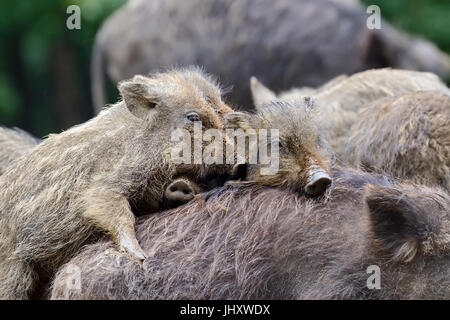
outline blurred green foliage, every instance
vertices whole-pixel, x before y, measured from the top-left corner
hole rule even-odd
[[[49,70],[52,57],[51,53],[57,43],[63,39],[73,47],[76,53],[77,65],[85,88],[89,91],[89,70],[91,49],[94,41],[95,35],[103,20],[119,7],[127,0],[20,0],[16,1],[0,1],[0,124],[8,126],[22,126],[40,136],[60,129],[54,115],[50,90]],[[66,12],[68,6],[73,4],[79,6],[81,10],[81,30],[69,30],[66,26],[66,19],[71,15]],[[90,104],[90,95],[86,94],[87,100]],[[23,119],[31,119],[28,124]]]
[[[127,1],[125,0],[19,0],[17,1],[0,1],[0,125],[21,127],[39,136],[65,128],[54,113],[57,107],[52,91],[55,81],[51,74],[55,48],[63,41],[69,49],[75,52],[76,70],[80,73],[79,88],[82,93],[83,115],[84,121],[92,115],[91,104],[89,78],[90,55],[95,35],[103,20]],[[412,33],[421,35],[431,40],[443,49],[450,53],[450,0],[361,0],[369,5],[374,4],[380,6],[383,17],[397,26]],[[74,4],[81,8],[81,30],[67,30],[66,19],[70,16],[66,12],[67,7]]]
[[[414,34],[420,35],[430,40],[438,45],[442,49],[450,53],[450,0],[362,0],[362,2],[368,5],[378,5],[381,10],[381,14],[383,18],[389,21],[394,25],[402,29]]]

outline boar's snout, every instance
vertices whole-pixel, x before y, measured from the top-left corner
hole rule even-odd
[[[319,168],[315,168],[311,170],[310,169],[310,173],[307,185],[306,184],[305,190],[308,195],[315,196],[323,194],[325,191],[330,185],[332,181],[332,180],[327,173],[323,169]]]
[[[166,189],[165,193],[165,197],[171,207],[172,206],[183,204],[188,202],[193,198],[195,193],[197,193],[194,186],[188,180],[182,179],[177,179],[170,184]]]

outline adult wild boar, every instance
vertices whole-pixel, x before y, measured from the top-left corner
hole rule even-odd
[[[438,91],[445,94],[450,95],[450,89],[434,74],[422,72],[388,69],[375,69],[357,73],[349,77],[339,77],[324,85],[315,92],[307,91],[314,98],[319,110],[318,121],[321,132],[339,158],[343,157],[343,150],[352,125],[358,120],[359,111],[378,99],[406,94],[419,91]],[[254,78],[251,80],[252,94],[257,107],[262,104],[277,98],[281,100],[291,101],[301,99],[304,94],[304,90],[291,90],[277,95]]]
[[[417,183],[439,185],[450,191],[450,96],[439,92],[430,91],[412,93],[396,97],[390,97],[378,100],[361,110],[357,117],[357,121],[351,128],[345,144],[342,160],[347,163],[367,169],[380,169],[390,175],[403,179],[409,179]]]
[[[169,154],[174,143],[171,139],[171,131],[176,128],[183,128],[191,133],[195,123],[201,122],[203,129],[222,129],[224,124],[224,115],[231,110],[221,99],[221,90],[202,72],[196,69],[185,69],[156,74],[149,77],[136,76],[131,80],[122,82],[119,87],[123,100],[89,121],[59,134],[51,135],[26,155],[14,162],[0,178],[0,299],[22,299],[30,297],[38,278],[50,275],[83,245],[102,231],[108,233],[119,248],[135,260],[144,259],[145,255],[135,237],[133,208],[151,211],[158,209],[168,183],[179,177],[188,176],[197,181],[228,174],[229,165],[175,164]]]
[[[327,202],[312,201],[300,196],[274,188],[249,185],[229,185],[206,194],[204,203],[191,202],[177,209],[143,217],[137,227],[137,236],[148,256],[142,265],[124,254],[118,253],[110,241],[91,245],[57,272],[51,292],[51,299],[450,299],[450,196],[438,189],[404,184],[394,184],[383,177],[352,170],[336,170],[333,175],[334,183],[327,192]],[[378,290],[369,278],[379,266],[382,286]]]
[[[170,0],[130,0],[107,20],[97,35],[93,51],[91,76],[93,100],[97,112],[105,105],[104,82],[104,68],[112,80],[116,82],[133,76],[176,65],[199,64],[220,77],[223,82],[236,88],[229,100],[236,104],[251,107],[248,79],[254,75],[276,91],[285,90],[294,86],[317,86],[341,74],[350,74],[372,68],[388,66],[434,72],[444,77],[450,76],[450,59],[434,45],[426,41],[411,37],[391,27],[383,20],[381,30],[368,30],[366,23],[369,16],[355,1],[332,0],[242,0],[238,1],[220,0],[192,0],[188,1]]]

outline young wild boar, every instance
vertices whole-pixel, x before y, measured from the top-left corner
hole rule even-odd
[[[20,129],[16,128],[11,129],[0,126],[0,175],[2,175],[10,164],[25,154],[28,154],[31,150],[34,147],[41,141],[28,133]]]
[[[411,93],[398,97],[390,97],[378,100],[364,108],[358,115],[356,122],[351,128],[345,144],[342,161],[354,166],[359,166],[365,169],[380,169],[389,175],[404,179],[410,179],[417,183],[439,185],[450,191],[450,96],[439,92],[430,91],[424,92]]]
[[[275,174],[263,174],[263,170],[268,168],[260,163],[248,165],[248,174],[246,180],[269,186],[277,186],[297,192],[303,192],[311,196],[322,195],[331,182],[329,175],[332,156],[320,134],[315,120],[317,116],[316,111],[310,98],[306,97],[300,101],[290,102],[274,101],[259,107],[254,122],[259,131],[263,129],[269,131],[274,129],[279,131],[279,140],[277,144],[273,143],[273,136],[267,142],[267,147],[271,153],[271,157],[278,156],[279,167]]]
[[[433,72],[443,77],[450,77],[450,58],[432,43],[403,33],[390,26],[386,21],[382,21],[382,29],[367,29],[367,8],[349,0],[241,0],[237,1],[223,0],[192,0],[188,1],[170,0],[130,0],[107,19],[97,34],[92,57],[91,84],[94,103],[97,113],[105,103],[104,84],[104,72],[115,82],[140,74],[175,65],[199,64],[235,88],[230,98],[234,104],[252,107],[248,80],[253,74],[274,90],[280,91],[296,86],[317,86],[341,74],[349,74],[373,68],[390,67]]]
[[[438,91],[450,95],[450,89],[434,74],[421,72],[386,69],[375,69],[351,75],[353,76],[333,79],[332,83],[326,85],[315,93],[309,93],[315,100],[320,109],[318,122],[321,132],[327,139],[338,158],[342,157],[347,135],[349,134],[351,126],[358,120],[358,111],[370,103],[382,98],[396,96],[418,91]],[[277,98],[283,100],[301,99],[295,90],[277,95],[255,80],[251,80],[253,100],[257,103],[256,108],[263,103]]]
[[[337,169],[333,174],[333,185],[327,190],[327,202],[318,202],[278,189],[236,184],[213,190],[206,195],[204,204],[191,202],[185,206],[158,214],[142,217],[137,227],[137,236],[148,256],[142,266],[128,256],[116,252],[111,242],[98,243],[86,247],[80,254],[59,270],[53,283],[51,294],[52,299],[450,299],[450,196],[438,189],[404,184],[394,184],[384,177],[358,171]],[[378,266],[381,279],[379,290],[373,276]]]
[[[51,135],[32,150],[29,154],[18,159],[0,178],[0,278],[0,299],[21,299],[29,297],[39,276],[51,275],[56,268],[69,258],[98,231],[106,232],[120,249],[135,259],[144,259],[145,255],[135,237],[133,208],[145,209],[150,212],[158,208],[168,184],[177,176],[195,177],[197,181],[227,174],[229,165],[216,165],[174,164],[170,157],[172,129],[183,128],[192,133],[195,122],[200,121],[204,129],[223,129],[223,116],[231,110],[222,102],[220,89],[198,69],[186,69],[157,74],[150,77],[136,76],[131,80],[123,82],[118,86],[123,100],[89,121],[59,134]]]

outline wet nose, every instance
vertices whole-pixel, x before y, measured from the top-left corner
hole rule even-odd
[[[316,196],[324,193],[326,189],[330,186],[332,180],[329,176],[324,170],[320,169],[318,170],[314,170],[310,176],[310,177],[309,181],[305,188],[306,193],[313,196]]]
[[[185,203],[189,201],[193,198],[194,191],[192,187],[186,181],[182,180],[176,180],[170,184],[167,188],[165,192],[165,198],[171,202]]]

